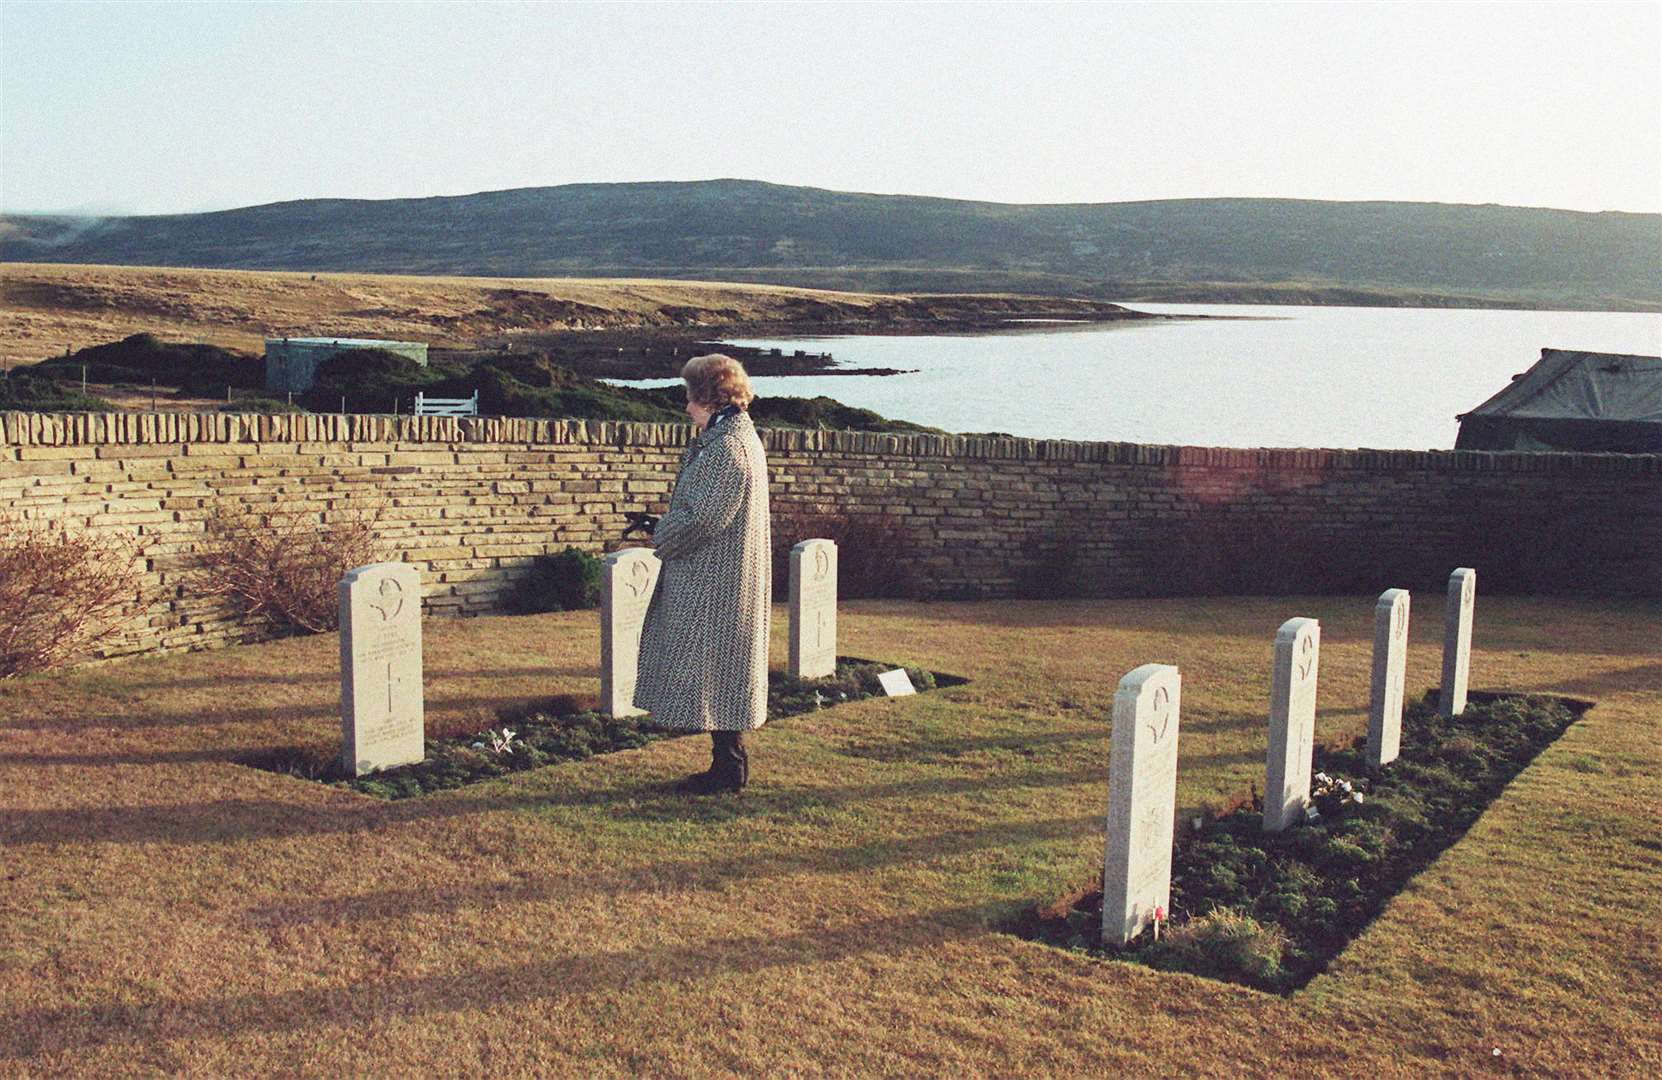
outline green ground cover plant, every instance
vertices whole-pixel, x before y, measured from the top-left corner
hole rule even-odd
[[[1405,709],[1400,758],[1376,772],[1367,768],[1364,739],[1342,748],[1317,750],[1309,820],[1280,833],[1264,833],[1258,794],[1215,816],[1194,818],[1195,829],[1179,829],[1174,853],[1170,910],[1162,936],[1146,932],[1122,949],[1106,947],[1101,938],[1101,883],[1059,904],[1041,906],[1017,930],[1036,940],[1283,993],[1304,985],[1358,935],[1410,878],[1461,837],[1512,778],[1593,703],[1538,695],[1477,695],[1459,717],[1441,716],[1430,699]]]
[[[27,367],[0,374],[0,411],[81,412],[95,412],[110,411],[112,406],[102,398],[79,389],[78,382],[65,377],[55,377],[50,373]]]
[[[508,607],[517,614],[596,609],[601,601],[604,559],[569,545],[559,552],[537,557],[526,574],[516,582],[508,597]]]
[[[501,724],[483,731],[426,740],[424,761],[359,777],[346,775],[338,759],[320,748],[291,748],[248,756],[243,762],[254,767],[322,781],[381,798],[400,799],[454,789],[516,772],[644,746],[654,740],[684,736],[688,732],[656,726],[649,715],[613,718],[600,709],[598,700],[563,696],[531,706],[506,707],[499,712]],[[833,676],[816,679],[796,679],[777,671],[770,671],[768,717],[771,721],[885,694],[877,677],[896,665],[840,656]],[[907,667],[913,686],[921,692],[967,681],[915,667]]]
[[[480,415],[490,417],[570,418],[686,424],[684,385],[645,388],[607,383],[562,366],[560,351],[463,353],[435,349],[427,366],[379,347],[345,349],[325,359],[316,370],[311,388],[293,395],[265,391],[263,358],[207,344],[169,342],[149,333],[140,333],[16,368],[0,382],[0,409],[31,411],[113,411],[117,406],[79,388],[83,374],[90,386],[144,391],[153,384],[167,388],[173,398],[210,398],[225,412],[410,413],[417,393],[437,398],[478,396]],[[759,397],[751,413],[762,427],[940,433],[938,429],[891,419],[823,397]]]
[[[137,333],[117,341],[87,347],[62,356],[48,358],[25,370],[67,381],[80,379],[84,373],[88,383],[147,385],[153,382],[176,389],[181,396],[223,396],[228,387],[254,391],[264,387],[264,366],[260,357],[207,344],[167,342],[150,333]]]

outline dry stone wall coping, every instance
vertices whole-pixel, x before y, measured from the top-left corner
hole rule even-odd
[[[351,443],[583,445],[650,448],[685,448],[693,434],[691,425],[613,421],[451,417],[401,417],[353,414],[63,413],[0,412],[0,441],[14,448],[215,443]],[[1287,471],[1595,472],[1640,475],[1662,474],[1662,455],[1504,452],[1449,450],[1254,449],[950,435],[762,429],[761,436],[768,451],[830,451],[892,457],[994,459]]]

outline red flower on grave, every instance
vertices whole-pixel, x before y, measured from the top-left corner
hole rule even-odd
[[[1156,906],[1153,913],[1153,917],[1156,922],[1162,922],[1166,921],[1166,912],[1163,906]]]

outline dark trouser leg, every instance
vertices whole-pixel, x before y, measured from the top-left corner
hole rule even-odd
[[[736,789],[744,786],[748,780],[748,755],[744,745],[742,731],[712,731],[712,772],[724,782]]]

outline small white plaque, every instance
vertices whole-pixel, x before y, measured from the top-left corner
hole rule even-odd
[[[886,694],[891,697],[897,696],[914,695],[916,691],[905,669],[896,669],[879,674],[879,680]]]

